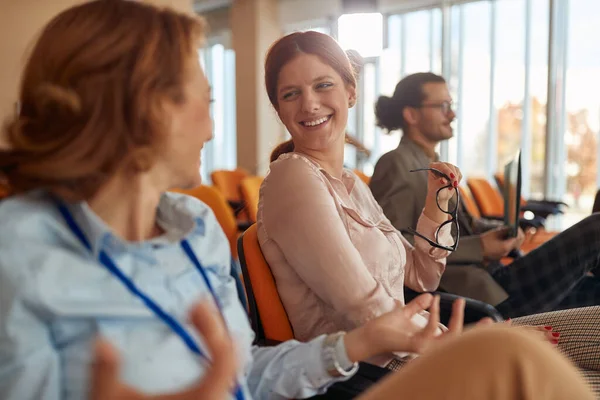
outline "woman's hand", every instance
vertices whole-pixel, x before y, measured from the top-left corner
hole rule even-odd
[[[537,335],[541,340],[549,342],[552,346],[558,346],[560,336],[559,332],[554,331],[552,326],[532,326],[526,325],[520,326],[516,325],[515,328],[524,329],[529,331]],[[512,321],[509,319],[504,322],[507,325],[512,326]]]
[[[395,309],[372,320],[350,332],[345,337],[345,343],[348,356],[351,361],[361,361],[377,355],[395,352],[407,352],[421,354],[432,347],[441,340],[450,337],[460,335],[463,330],[464,311],[465,303],[464,299],[456,300],[453,305],[453,311],[448,326],[448,330],[440,334],[439,329],[439,296],[434,296],[430,294],[422,294],[404,306],[399,306]],[[414,323],[412,319],[415,315],[429,308],[429,319],[427,325],[423,328]]]
[[[95,352],[95,361],[92,368],[92,376],[91,400],[192,400],[201,399],[214,400],[229,399],[236,379],[237,361],[233,344],[221,318],[211,305],[206,302],[193,307],[190,317],[193,324],[202,336],[207,349],[212,356],[212,363],[200,382],[192,387],[173,394],[153,396],[146,395],[124,384],[119,378],[119,357],[114,348],[106,341],[101,339],[97,340]]]
[[[462,174],[459,168],[451,164],[442,162],[433,162],[428,166],[439,171],[448,177],[448,179],[433,171],[428,171],[428,181],[427,196],[425,206],[425,214],[432,220],[441,224],[448,219],[448,215],[440,210],[440,208],[447,211],[449,210],[448,201],[455,196],[455,188],[457,188],[462,178]],[[447,190],[439,190],[445,187],[447,187]]]

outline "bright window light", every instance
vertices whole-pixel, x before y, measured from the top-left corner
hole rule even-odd
[[[340,44],[344,50],[353,49],[359,52],[362,57],[376,57],[381,54],[383,46],[383,16],[379,13],[358,13],[356,14],[345,14],[339,17],[338,22],[338,39]]]

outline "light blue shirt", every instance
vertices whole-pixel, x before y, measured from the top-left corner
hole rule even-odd
[[[163,393],[182,389],[197,382],[204,373],[205,365],[162,320],[157,317],[97,260],[98,252],[103,249],[135,285],[181,323],[204,349],[202,340],[186,321],[191,306],[202,299],[212,298],[201,276],[180,246],[180,240],[187,239],[206,271],[222,306],[225,319],[236,344],[242,367],[239,378],[246,399],[306,398],[321,393],[335,381],[326,371],[321,356],[322,336],[304,344],[292,340],[272,348],[260,348],[252,345],[254,337],[246,314],[237,296],[235,281],[230,275],[231,261],[229,244],[210,208],[193,197],[170,193],[162,196],[157,213],[157,221],[166,233],[152,240],[134,243],[122,240],[84,203],[69,205],[69,210],[91,244],[92,252],[85,248],[66,225],[53,200],[41,191],[0,201],[0,400],[33,400],[88,399],[92,342],[101,334],[119,351],[121,359],[121,380],[149,394]]]

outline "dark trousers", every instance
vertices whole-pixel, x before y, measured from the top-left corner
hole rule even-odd
[[[600,305],[600,276],[586,276],[589,271],[597,272],[600,267],[600,214],[593,214],[577,224],[562,232],[525,256],[518,258],[510,265],[495,269],[491,273],[494,278],[506,291],[510,297],[495,307],[506,317],[516,317],[560,309]]]
[[[360,362],[359,369],[355,375],[346,381],[336,383],[329,387],[326,393],[321,395],[316,396],[309,398],[312,400],[341,400],[352,399],[356,397],[366,390],[380,379],[392,371],[387,369],[370,364]]]

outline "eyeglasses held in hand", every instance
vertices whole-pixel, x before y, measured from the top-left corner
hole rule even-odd
[[[435,232],[435,241],[434,241],[418,232],[413,228],[409,227],[407,230],[409,233],[419,237],[428,242],[431,246],[449,251],[454,251],[457,249],[460,235],[458,221],[457,217],[459,201],[460,201],[458,187],[454,187],[452,184],[452,179],[444,173],[434,168],[421,168],[419,169],[410,170],[409,172],[430,171],[437,177],[446,179],[448,181],[448,185],[441,187],[436,194],[436,203],[440,211],[446,214],[450,215],[451,219],[441,224]],[[455,235],[453,244],[449,246],[440,244],[439,237],[441,230],[449,224],[452,230],[454,227]],[[446,190],[451,187],[455,192],[453,198],[448,203],[447,209],[441,206],[439,200],[439,195],[442,190]]]

